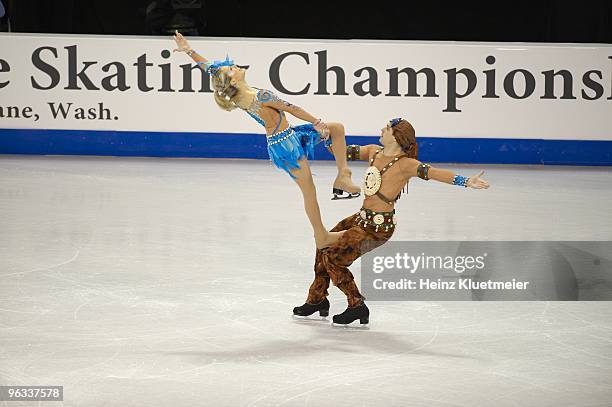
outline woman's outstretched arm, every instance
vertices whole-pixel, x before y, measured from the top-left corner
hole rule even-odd
[[[264,106],[268,106],[277,110],[281,110],[291,114],[296,117],[302,120],[309,122],[313,124],[319,120],[308,112],[299,106],[290,103],[281,99],[273,93],[268,91],[262,91],[259,96],[260,100]]]

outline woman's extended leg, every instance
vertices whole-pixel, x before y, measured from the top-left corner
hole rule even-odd
[[[306,159],[297,161],[301,168],[290,172],[296,177],[295,180],[302,192],[305,210],[311,224],[313,228],[316,245],[318,249],[324,248],[332,244],[339,239],[344,232],[328,232],[325,228],[322,222],[320,210],[317,199],[316,190],[309,165]]]
[[[335,158],[338,174],[334,182],[333,187],[347,192],[353,194],[360,192],[360,188],[352,182],[351,177],[352,174],[347,164],[345,127],[340,123],[333,122],[335,123],[327,123],[327,125],[330,130],[330,136],[332,140],[331,150]]]

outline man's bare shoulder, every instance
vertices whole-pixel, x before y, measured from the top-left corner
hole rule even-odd
[[[413,158],[405,158],[400,160],[399,159],[400,165],[400,167],[404,173],[409,176],[413,176],[416,175],[416,170],[419,165],[422,163],[418,160]]]

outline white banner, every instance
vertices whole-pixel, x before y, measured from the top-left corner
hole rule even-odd
[[[275,91],[277,95],[328,121],[341,121],[350,135],[376,135],[390,118],[403,117],[412,122],[419,136],[470,138],[474,137],[591,140],[612,140],[612,46],[381,41],[350,41],[231,39],[190,38],[191,46],[208,59],[223,59],[227,53],[240,65],[251,65],[246,77],[250,85]],[[258,133],[264,130],[242,111],[224,112],[217,107],[210,92],[210,85],[198,68],[191,70],[190,59],[185,54],[171,53],[174,46],[173,38],[2,34],[0,38],[0,128],[118,130],[234,133]],[[302,122],[289,118],[295,125]]]

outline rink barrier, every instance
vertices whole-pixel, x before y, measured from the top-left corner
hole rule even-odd
[[[195,133],[64,130],[16,129],[0,129],[0,154],[57,155],[129,156],[150,157],[180,157],[268,159],[265,138],[260,134],[236,133]],[[419,160],[427,162],[500,164],[535,164],[560,165],[612,166],[612,141],[562,140],[548,140],[536,139],[419,137]],[[347,144],[378,144],[378,136],[347,136]],[[328,160],[334,159],[320,143],[315,150],[315,159]]]

